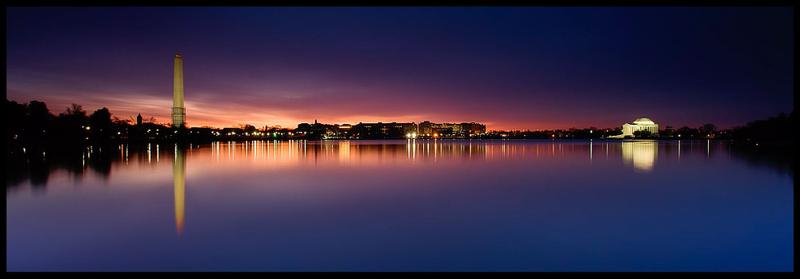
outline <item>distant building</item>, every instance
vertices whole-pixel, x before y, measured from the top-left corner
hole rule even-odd
[[[221,132],[222,136],[235,137],[244,135],[244,130],[240,128],[223,128]]]
[[[343,131],[350,131],[352,129],[352,125],[348,124],[343,124],[339,125],[335,125],[338,130]]]
[[[475,122],[455,124],[457,123],[433,123],[429,121],[424,121],[419,124],[417,134],[423,138],[464,138],[484,134],[486,130],[485,125]]]
[[[304,123],[300,123],[294,131],[299,135],[304,138],[309,139],[326,139],[330,136],[334,136],[336,132],[336,127],[333,125],[319,123],[316,119],[313,124]]]
[[[474,122],[469,122],[471,123],[462,123],[460,124],[462,128],[461,130],[463,135],[466,136],[471,136],[469,137],[485,134],[486,130],[486,126],[483,124],[478,123]]]
[[[349,139],[350,137],[353,126],[349,124],[333,124],[328,127],[325,137],[328,139]]]
[[[432,136],[433,132],[433,123],[429,121],[422,121],[418,126],[418,130],[417,132],[419,136],[429,137]]]
[[[637,119],[631,123],[627,123],[623,124],[622,128],[623,134],[621,135],[623,138],[628,136],[633,137],[635,132],[640,131],[648,131],[653,135],[657,135],[659,130],[658,129],[658,125],[649,118],[642,117]]]
[[[416,137],[417,131],[417,124],[413,123],[400,123],[396,122],[386,123],[379,122],[377,123],[362,123],[352,126],[352,134],[355,138],[364,139],[378,139],[401,138],[411,138]]]
[[[397,139],[406,138],[410,139],[423,138],[468,138],[486,134],[486,129],[485,125],[475,122],[463,123],[433,123],[429,121],[425,121],[418,124],[414,122],[377,122],[371,123],[361,122],[355,125],[345,124],[324,124],[316,121],[312,124],[306,123],[300,123],[294,131],[296,138],[317,139]]]

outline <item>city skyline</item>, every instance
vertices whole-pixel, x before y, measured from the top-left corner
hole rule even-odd
[[[90,8],[63,15],[56,9],[9,8],[7,98],[18,102],[45,101],[56,114],[72,103],[81,103],[88,111],[107,106],[118,118],[127,119],[140,113],[161,122],[169,122],[173,70],[169,58],[177,50],[186,54],[186,121],[189,126],[235,127],[241,124],[291,127],[316,120],[325,123],[392,122],[477,122],[487,124],[487,130],[524,130],[616,127],[637,117],[650,117],[673,127],[714,123],[723,129],[792,110],[792,29],[781,24],[793,17],[790,9],[683,8],[679,9],[613,8],[589,9],[557,8],[503,9],[430,8],[385,10],[364,8],[308,9],[269,8],[250,9]],[[167,27],[166,17],[177,17],[184,23]],[[595,39],[591,47],[580,44],[587,35]],[[33,22],[43,14],[54,17],[52,21]],[[84,29],[88,20],[108,23]],[[114,29],[109,39],[94,35]],[[705,28],[688,28],[699,23],[707,23]],[[357,24],[362,20],[373,24],[367,27]]]
[[[167,7],[104,6],[7,7],[5,118],[10,120],[6,132],[6,272],[540,272],[593,273],[792,272],[794,268],[795,115],[794,108],[794,6],[777,4],[729,7],[541,6],[419,6],[235,7],[217,6]]]

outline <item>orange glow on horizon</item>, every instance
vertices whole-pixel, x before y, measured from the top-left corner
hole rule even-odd
[[[583,125],[577,126],[572,124],[517,120],[513,121],[491,120],[491,115],[469,116],[454,116],[430,114],[395,114],[388,113],[382,115],[349,114],[337,115],[328,111],[321,111],[317,114],[313,109],[301,112],[293,111],[276,111],[272,113],[263,113],[272,109],[255,109],[251,106],[239,105],[231,105],[225,108],[212,104],[206,104],[186,100],[186,123],[188,127],[209,127],[216,128],[239,127],[246,124],[262,129],[266,126],[294,129],[301,123],[313,123],[316,119],[319,123],[330,124],[349,124],[354,125],[360,122],[415,122],[430,121],[436,123],[451,123],[476,122],[486,125],[486,130],[541,130],[554,129],[585,128],[592,126],[614,127],[618,125]],[[104,97],[96,99],[90,99],[80,104],[83,108],[89,114],[98,109],[105,107],[109,109],[113,117],[123,120],[130,120],[134,122],[137,114],[141,113],[145,121],[152,118],[154,123],[167,125],[171,125],[171,99],[127,96],[117,97]],[[65,110],[75,99],[57,97],[49,98],[36,98],[35,100],[44,101],[52,114],[57,115]],[[32,100],[17,100],[17,102],[27,103]]]

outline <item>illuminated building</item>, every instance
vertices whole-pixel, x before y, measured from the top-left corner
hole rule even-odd
[[[420,137],[427,138],[464,138],[472,136],[484,134],[485,132],[485,125],[475,122],[455,124],[456,123],[433,123],[429,121],[424,121],[419,124],[419,127],[417,133]]]
[[[323,124],[316,121],[312,124],[306,123],[300,123],[294,131],[294,138],[317,139],[397,139],[406,138],[410,139],[423,138],[466,138],[485,134],[486,130],[485,125],[474,122],[456,124],[454,123],[433,123],[429,121],[425,121],[418,124],[414,122],[375,122],[371,123],[361,122],[355,125],[345,124]]]
[[[434,124],[429,121],[423,121],[418,125],[418,129],[417,133],[422,136],[426,136],[427,137],[433,134],[433,126]]]
[[[173,95],[172,118],[172,127],[181,127],[185,125],[184,93],[183,72],[183,58],[181,53],[176,53],[174,60],[174,78]]]
[[[486,126],[482,124],[474,122],[469,122],[471,123],[461,123],[461,130],[463,135],[468,136],[482,135],[485,134],[486,130]]]
[[[413,134],[417,133],[417,124],[412,122],[410,123],[400,123],[396,122],[386,123],[379,122],[377,123],[360,123],[352,127],[352,133],[356,138],[365,139],[375,139],[398,138],[406,138]]]
[[[328,124],[323,124],[315,120],[313,124],[303,123],[298,124],[297,129],[294,131],[305,136],[305,138],[310,139],[319,139],[338,138],[337,135],[338,128],[334,125]]]
[[[335,124],[331,125],[325,125],[324,134],[326,139],[348,139],[350,135],[353,126],[349,124]]]
[[[350,131],[352,129],[352,125],[348,124],[343,124],[339,125],[334,125],[338,130],[343,131]]]
[[[647,131],[651,133],[651,135],[658,135],[658,125],[650,119],[645,117],[636,119],[633,123],[627,123],[623,124],[622,129],[623,132],[622,137],[634,137],[634,133],[638,131]]]

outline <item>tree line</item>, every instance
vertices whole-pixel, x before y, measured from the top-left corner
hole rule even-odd
[[[39,101],[32,101],[27,104],[22,104],[6,100],[5,107],[6,117],[9,121],[7,128],[7,142],[11,145],[44,145],[50,140],[57,139],[59,143],[102,142],[110,140],[112,136],[114,123],[112,120],[110,111],[104,107],[89,114],[79,105],[73,104],[64,111],[56,115],[51,114],[46,104]]]

